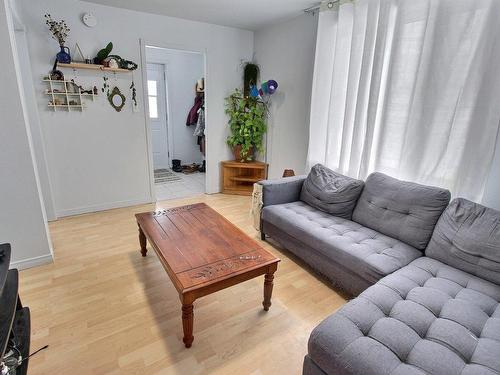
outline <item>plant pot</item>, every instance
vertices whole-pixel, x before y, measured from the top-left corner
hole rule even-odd
[[[237,145],[233,147],[233,152],[235,160],[241,162],[247,162],[253,160],[253,152],[254,150],[253,145],[246,154],[242,154],[242,145]],[[247,159],[250,155],[251,160],[247,160]]]
[[[69,48],[64,46],[60,46],[60,51],[56,56],[57,61],[60,63],[68,64],[71,63],[71,59],[70,52]]]

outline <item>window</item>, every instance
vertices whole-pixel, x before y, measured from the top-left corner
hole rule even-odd
[[[147,81],[148,91],[149,113],[149,117],[154,119],[158,118],[158,109],[157,88],[157,82],[154,80],[149,80]]]

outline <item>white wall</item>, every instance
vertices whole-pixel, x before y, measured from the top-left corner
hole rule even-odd
[[[5,4],[6,0],[0,0],[0,48],[2,52],[0,56],[0,65],[2,69],[2,90],[0,90],[0,111],[2,118],[0,122],[0,175],[2,176],[0,186],[0,243],[9,242],[12,246],[12,266],[23,268],[52,261],[51,250],[42,200],[39,191],[39,183],[32,153],[32,146],[27,113],[24,98],[21,87],[19,62],[14,52],[16,48],[15,44],[14,29],[9,7]]]
[[[279,85],[278,91],[271,98],[272,104],[268,135],[268,152],[269,174],[270,178],[281,177],[285,168],[294,169],[296,174],[304,173],[307,153],[309,130],[309,117],[316,38],[317,15],[304,14],[292,20],[265,28],[256,32],[254,40],[254,47],[256,59],[261,68],[261,80],[275,79]]]
[[[29,51],[26,35],[23,25],[18,25],[24,29],[16,29],[15,34],[16,48],[19,60],[21,74],[22,88],[26,104],[26,108],[29,121],[35,159],[39,177],[42,196],[47,217],[49,221],[56,219],[54,204],[52,197],[52,190],[49,175],[45,149],[39,116],[35,89],[34,88],[34,82],[31,70]]]
[[[194,53],[185,51],[157,48],[146,48],[146,59],[148,63],[157,63],[166,65],[168,100],[168,126],[171,130],[172,136],[170,152],[172,159],[180,159],[183,164],[200,163],[203,158],[197,143],[197,137],[192,136],[196,126],[186,126],[186,121],[187,115],[194,103],[196,81],[204,76],[204,56],[199,53]]]
[[[20,68],[21,86],[25,102],[25,106],[29,122],[34,155],[39,178],[42,196],[46,214],[49,221],[56,218],[55,213],[46,158],[37,105],[36,104],[36,98],[31,70],[29,51],[26,35],[25,28],[21,21],[18,3],[14,0],[9,0],[14,29],[16,51]]]
[[[149,182],[147,143],[142,93],[142,74],[139,70],[134,75],[141,112],[132,112],[128,88],[131,81],[131,74],[116,74],[116,81],[112,74],[107,74],[112,85],[118,85],[127,97],[127,105],[120,113],[114,112],[102,94],[97,102],[88,104],[88,109],[80,113],[54,113],[46,108],[48,97],[42,93],[46,87],[40,80],[51,68],[54,57],[58,50],[57,43],[51,39],[42,16],[48,11],[56,19],[64,18],[71,28],[70,38],[67,44],[72,49],[77,41],[87,55],[93,55],[110,41],[115,44],[113,52],[136,62],[141,62],[139,40],[143,39],[150,45],[206,52],[207,98],[207,191],[211,193],[220,191],[220,161],[231,157],[229,148],[225,146],[225,139],[228,133],[227,122],[223,107],[223,99],[236,87],[241,85],[241,60],[247,60],[252,56],[253,44],[253,33],[248,31],[114,8],[73,0],[46,0],[42,1],[20,0],[23,22],[26,26],[33,75],[40,116],[56,214],[60,216],[146,202],[152,199]],[[102,85],[102,72],[78,71],[79,83]],[[98,26],[89,29],[80,21],[82,14],[90,11],[98,18]],[[66,75],[71,78],[74,72],[66,70]]]

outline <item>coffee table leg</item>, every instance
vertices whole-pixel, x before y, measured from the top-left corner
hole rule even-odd
[[[193,302],[195,301],[187,296],[181,296],[182,306],[182,314],[183,334],[184,332],[183,341],[186,348],[190,348],[192,345],[194,339],[193,332],[194,315],[193,310]]]
[[[269,272],[265,274],[264,289],[264,297],[263,304],[262,302],[265,311],[268,311],[272,303],[271,302],[271,298],[272,294],[273,286],[274,273],[276,269],[272,269],[267,271]]]
[[[138,225],[139,237],[139,241],[141,249],[140,251],[143,257],[145,257],[147,253],[147,242],[146,237],[140,225]]]

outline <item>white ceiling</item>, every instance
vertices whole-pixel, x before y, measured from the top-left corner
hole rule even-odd
[[[301,14],[302,10],[318,3],[318,0],[204,0],[84,0],[94,3],[139,11],[170,16],[215,24],[253,30],[257,30],[262,27],[277,22],[290,19]]]

